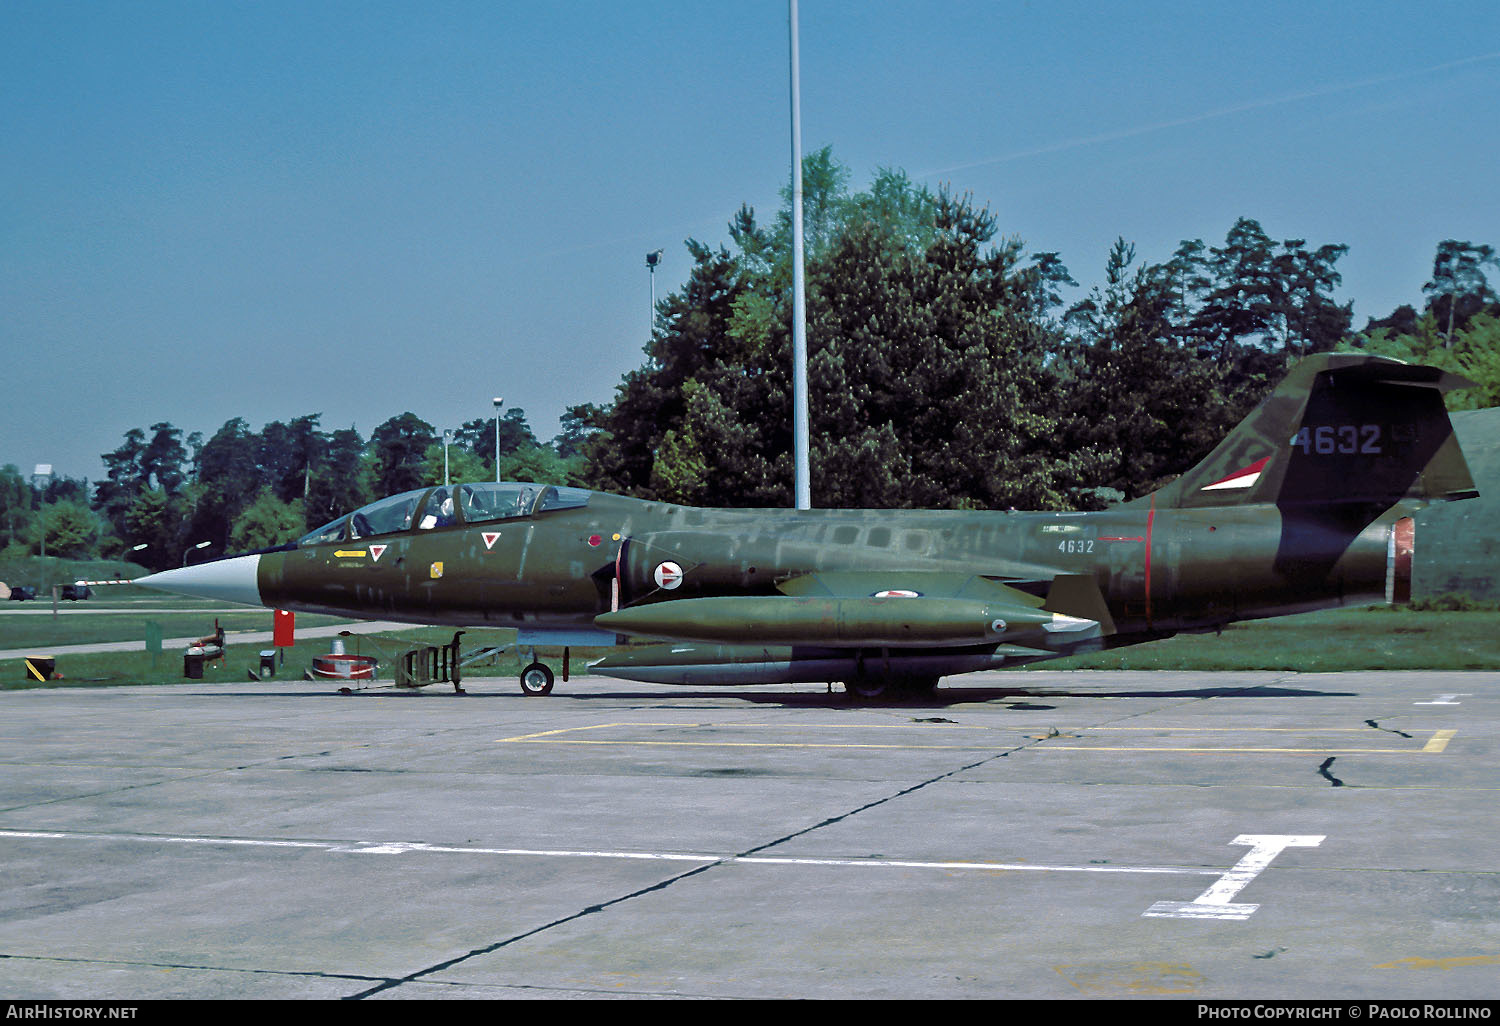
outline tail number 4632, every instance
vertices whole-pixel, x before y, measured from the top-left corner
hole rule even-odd
[[[1381,425],[1368,424],[1360,425],[1343,424],[1339,425],[1303,426],[1292,440],[1292,444],[1300,446],[1305,454],[1329,455],[1334,454],[1381,454]]]

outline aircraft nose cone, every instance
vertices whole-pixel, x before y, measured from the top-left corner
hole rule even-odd
[[[257,579],[260,554],[228,558],[183,568],[168,570],[137,579],[136,584],[178,594],[252,605],[262,605]]]

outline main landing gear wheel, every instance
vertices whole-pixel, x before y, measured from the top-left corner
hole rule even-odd
[[[939,677],[862,677],[845,682],[846,692],[854,702],[868,702],[912,700],[923,700],[931,697],[939,682]]]
[[[878,701],[885,697],[891,689],[887,680],[879,678],[863,677],[848,681],[844,684],[846,691],[850,698],[856,701],[864,701],[869,702]]]
[[[550,668],[540,662],[533,662],[522,670],[520,676],[520,686],[524,695],[531,696],[543,696],[552,692],[554,684],[554,675]]]

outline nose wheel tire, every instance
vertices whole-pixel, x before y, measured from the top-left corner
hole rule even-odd
[[[552,692],[554,684],[554,674],[545,664],[538,662],[533,662],[522,670],[519,678],[521,690],[525,696],[543,696]]]

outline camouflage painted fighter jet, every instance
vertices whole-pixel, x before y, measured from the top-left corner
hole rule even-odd
[[[856,696],[931,689],[941,677],[1216,629],[1234,621],[1409,597],[1414,536],[1412,512],[1427,503],[1477,495],[1440,394],[1471,383],[1438,369],[1353,353],[1309,357],[1201,463],[1161,490],[1101,512],[703,509],[530,483],[475,483],[410,491],[366,505],[283,547],[151,575],[141,583],[170,591],[291,610],[434,625],[517,628],[520,647],[610,645],[627,638],[659,643],[621,647],[591,669],[634,681],[698,685],[842,681]],[[520,674],[523,693],[547,694],[553,687],[553,669],[534,660]]]

